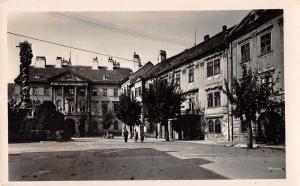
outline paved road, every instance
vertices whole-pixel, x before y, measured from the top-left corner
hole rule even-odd
[[[72,142],[56,142],[34,143],[9,144],[9,178],[11,181],[55,180],[183,180],[196,179],[200,180],[207,179],[236,179],[285,178],[285,151],[272,149],[255,149],[251,150],[235,147],[226,147],[218,145],[211,145],[183,142],[165,142],[161,140],[151,139],[146,139],[144,143],[134,143],[132,140],[125,144],[120,138],[107,140],[99,138],[83,138],[76,139]]]

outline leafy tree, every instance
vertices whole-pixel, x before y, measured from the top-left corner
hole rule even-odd
[[[119,105],[118,109],[116,113],[117,118],[123,122],[130,127],[131,134],[130,137],[131,139],[133,136],[133,126],[134,126],[140,123],[141,109],[141,104],[135,99],[131,97],[130,93],[126,93],[128,94],[121,94],[120,97]]]
[[[106,131],[107,130],[109,129],[111,125],[113,125],[115,117],[114,116],[112,112],[108,112],[104,114],[103,119],[103,127]]]
[[[48,130],[52,131],[63,130],[63,124],[64,118],[63,114],[57,111],[56,112],[56,107],[52,101],[44,101],[42,104],[37,107],[36,116],[37,114],[37,129],[44,130]]]
[[[273,110],[276,100],[272,99],[272,95],[274,95],[273,88],[276,82],[272,82],[260,83],[259,81],[259,77],[258,73],[254,73],[244,65],[241,65],[242,69],[242,76],[240,79],[234,78],[231,85],[232,90],[230,89],[229,84],[227,80],[225,80],[225,90],[222,91],[226,94],[232,105],[234,105],[232,112],[233,117],[242,119],[244,116],[247,123],[248,137],[247,148],[253,148],[253,144],[252,123],[256,123],[256,115],[262,112],[267,112]],[[267,70],[264,77],[266,79],[272,78],[272,74]]]
[[[157,81],[156,79],[154,86],[150,86],[144,90],[143,95],[143,105],[147,115],[148,120],[151,122],[160,122],[163,126],[167,127],[167,122],[169,118],[171,118],[175,117],[180,114],[180,111],[181,105],[185,100],[186,99],[183,95],[180,90],[179,91],[173,82],[169,83],[167,83],[164,81],[158,79]],[[166,130],[166,141],[170,140],[169,139],[168,130]]]

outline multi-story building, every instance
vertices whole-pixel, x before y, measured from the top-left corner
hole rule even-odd
[[[228,140],[228,104],[226,95],[221,90],[224,85],[224,80],[227,76],[227,48],[226,38],[228,34],[232,29],[225,26],[223,26],[223,31],[210,38],[208,34],[204,37],[204,41],[197,45],[159,63],[154,76],[169,82],[173,81],[186,97],[186,101],[182,105],[181,116],[177,117],[177,120],[173,120],[174,136],[175,138],[192,139],[197,139]],[[167,130],[162,127],[162,131]],[[206,127],[203,123],[207,123]]]
[[[228,38],[229,44],[229,51],[230,68],[228,68],[229,78],[232,79],[233,77],[240,78],[242,74],[241,64],[244,64],[254,72],[259,74],[261,83],[273,82],[277,82],[274,87],[273,92],[273,99],[282,100],[282,104],[278,105],[276,112],[271,115],[267,116],[263,114],[257,116],[257,124],[253,125],[254,134],[257,140],[268,141],[273,139],[265,139],[269,137],[267,135],[279,138],[282,142],[284,139],[284,68],[283,30],[283,10],[253,10],[232,30]],[[247,136],[246,134],[247,130],[246,123],[238,119],[232,118],[231,124],[233,135],[233,140],[245,141]],[[272,77],[266,76],[266,74],[272,74]]]
[[[119,81],[131,73],[131,70],[127,68],[120,68],[119,64],[111,58],[108,59],[107,63],[102,66],[98,66],[98,58],[94,58],[91,66],[72,66],[70,60],[65,60],[58,56],[56,60],[56,65],[46,65],[46,57],[36,56],[35,66],[30,66],[29,72],[30,92],[30,97],[34,104],[37,101],[42,102],[46,100],[51,101],[56,105],[57,109],[65,115],[65,119],[71,119],[78,127],[80,118],[84,113],[87,117],[85,128],[86,134],[95,135],[103,132],[103,127],[102,123],[103,115],[109,112],[113,112],[117,109],[121,85]],[[21,76],[19,75],[15,80],[15,98],[18,99],[21,85]],[[110,127],[113,132],[121,132],[121,124],[116,118],[114,125]]]

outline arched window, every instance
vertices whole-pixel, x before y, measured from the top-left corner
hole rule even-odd
[[[214,124],[213,120],[210,120],[208,121],[209,133],[214,133]]]
[[[221,133],[221,123],[219,119],[216,119],[215,122],[215,133]]]

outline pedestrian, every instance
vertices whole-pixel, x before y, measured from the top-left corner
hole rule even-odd
[[[141,132],[141,137],[140,135],[141,140],[142,144],[144,140],[144,134],[145,133]]]
[[[138,133],[135,129],[134,132],[134,139],[136,143],[138,139]]]
[[[125,143],[127,143],[128,137],[128,132],[126,128],[124,128],[124,130],[123,134]]]

